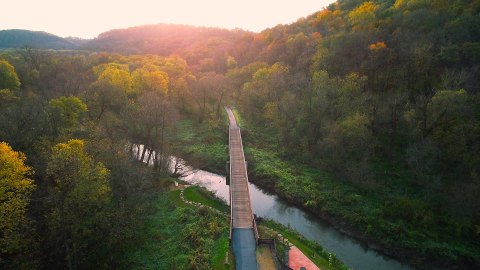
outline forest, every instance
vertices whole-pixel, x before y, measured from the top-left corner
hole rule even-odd
[[[171,179],[169,156],[181,157],[196,167],[223,174],[228,153],[227,126],[223,113],[223,104],[234,107],[240,117],[251,181],[343,229],[363,242],[374,245],[387,254],[419,269],[479,269],[480,260],[480,0],[340,0],[326,8],[288,25],[279,25],[259,33],[179,25],[154,25],[112,30],[69,50],[54,50],[26,47],[0,50],[0,269],[116,269],[147,268],[133,249],[152,240],[143,235],[151,209],[160,209],[164,220],[155,234],[159,241],[175,245],[181,255],[159,246],[157,269],[213,269],[215,255],[209,252],[224,239],[225,221],[211,213],[193,211],[176,207],[166,191]],[[137,145],[146,146],[136,154],[154,164],[148,168],[131,155]],[[182,232],[172,239],[166,235],[173,231]],[[195,232],[195,226],[214,229]]]

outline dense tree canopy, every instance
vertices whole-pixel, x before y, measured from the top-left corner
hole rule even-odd
[[[392,254],[422,266],[434,261],[442,265],[475,270],[480,264],[480,137],[480,2],[476,0],[447,1],[405,0],[339,0],[326,8],[289,25],[279,25],[258,33],[169,25],[155,25],[108,31],[83,46],[87,49],[110,52],[64,51],[45,51],[29,48],[1,53],[0,65],[0,140],[25,153],[28,159],[3,144],[0,159],[16,166],[1,168],[3,185],[12,185],[13,174],[25,183],[16,194],[1,190],[0,202],[7,206],[7,196],[20,196],[14,215],[23,216],[17,221],[36,230],[39,239],[32,239],[47,247],[39,249],[38,268],[116,268],[128,245],[137,241],[134,233],[147,190],[153,190],[160,175],[168,175],[169,155],[183,155],[203,159],[213,152],[215,162],[224,164],[225,141],[222,134],[207,133],[201,147],[186,152],[186,142],[199,138],[179,132],[180,126],[193,122],[211,132],[223,122],[221,111],[223,103],[235,106],[241,118],[253,180],[321,216],[333,217],[354,228],[361,238],[370,239]],[[8,247],[0,251],[12,258],[25,251],[17,246],[23,234],[12,234]],[[3,228],[17,232],[13,219],[1,218]],[[147,169],[138,159],[155,165]],[[30,193],[36,200],[29,204]]]

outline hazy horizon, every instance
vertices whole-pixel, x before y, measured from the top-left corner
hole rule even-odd
[[[22,29],[36,31],[43,31],[63,37],[93,38],[106,31],[114,29],[154,24],[179,24],[232,29],[236,28],[256,32],[281,24],[288,24],[322,9],[335,0],[293,0],[280,2],[271,0],[257,1],[250,0],[233,1],[206,0],[201,2],[190,0],[178,0],[174,2],[143,0],[127,3],[109,0],[103,1],[84,0],[81,4],[72,1],[50,0],[40,1],[31,3],[27,0],[10,1],[3,4],[4,9],[12,12],[5,12],[0,23],[0,30],[15,29]],[[23,16],[18,16],[19,12]]]

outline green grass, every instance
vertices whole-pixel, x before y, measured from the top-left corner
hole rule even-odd
[[[229,269],[220,266],[219,262],[225,259],[225,238],[228,233],[228,223],[224,216],[215,213],[207,209],[198,209],[182,202],[179,197],[180,190],[160,193],[151,200],[144,224],[140,232],[141,238],[137,245],[132,246],[125,256],[125,261],[121,264],[123,269],[187,269],[191,268],[208,269]]]
[[[434,214],[423,200],[405,188],[400,188],[387,183],[377,188],[377,192],[365,191],[346,181],[340,181],[334,178],[324,171],[291,161],[287,161],[281,158],[273,151],[253,146],[249,150],[249,157],[251,168],[250,172],[255,176],[250,178],[258,184],[273,189],[283,197],[304,207],[317,214],[329,214],[345,221],[350,225],[354,225],[360,233],[378,241],[387,248],[396,248],[401,247],[406,250],[416,250],[417,256],[433,256],[453,261],[458,260],[459,256],[480,260],[479,248],[465,241],[461,241],[450,233],[447,226],[437,226],[442,217],[438,217],[436,222]],[[393,178],[389,181],[402,181]]]
[[[213,269],[223,270],[227,270],[234,269],[234,265],[233,256],[231,253],[229,244],[228,233],[226,232],[219,237],[215,242],[213,247],[212,264]],[[218,199],[211,193],[205,189],[197,186],[190,186],[184,190],[184,198],[189,201],[200,203],[203,205],[209,206],[220,211],[224,212],[228,212],[229,208],[226,204]],[[170,191],[169,196],[170,200],[178,207],[187,207],[194,208],[194,206],[187,204],[180,199],[180,190]],[[225,264],[225,261],[227,252],[230,252],[228,259],[228,264]]]
[[[342,262],[337,259],[334,254],[330,254],[325,250],[318,244],[308,240],[302,236],[297,232],[282,225],[272,221],[266,220],[261,223],[262,226],[265,226],[281,234],[300,250],[313,262],[321,269],[336,270],[344,270],[348,269]],[[329,258],[331,258],[331,263],[329,263]],[[280,249],[280,251],[284,249]]]
[[[390,174],[385,176],[382,183],[374,187],[375,192],[360,188],[353,183],[341,179],[337,179],[330,174],[320,169],[295,160],[285,153],[289,151],[278,145],[278,139],[271,128],[262,128],[262,132],[251,126],[234,110],[237,119],[242,128],[246,156],[249,161],[249,169],[250,179],[262,186],[272,189],[286,199],[301,205],[318,214],[329,214],[355,227],[361,235],[376,239],[386,247],[402,247],[407,250],[415,250],[419,257],[431,254],[441,254],[441,257],[456,260],[455,256],[461,255],[467,258],[478,258],[480,253],[476,247],[457,241],[453,236],[449,236],[447,228],[443,229],[439,227],[428,207],[419,203],[418,194],[414,194],[405,181],[409,177],[402,174]],[[223,173],[225,161],[228,159],[227,126],[217,122],[198,124],[184,119],[179,126],[184,151],[189,155],[187,160],[201,161],[198,167],[219,173]],[[388,166],[379,161],[374,168],[378,172],[388,171]],[[398,211],[397,205],[404,207]]]
[[[241,127],[243,127],[243,126],[245,123],[244,119],[242,118],[240,114],[236,108],[231,108],[237,122],[237,125]],[[228,118],[227,116],[227,121],[229,121]]]
[[[223,202],[216,198],[212,193],[208,191],[203,188],[196,186],[190,186],[184,190],[184,195],[186,200],[199,203],[213,208],[223,212],[227,212],[229,211],[229,207]]]
[[[279,143],[278,132],[273,132],[271,127],[258,127],[249,122],[244,124],[243,132],[249,135],[243,137],[246,157],[249,162],[249,175],[251,181],[278,194],[283,198],[302,206],[319,216],[326,214],[353,227],[359,237],[373,239],[382,248],[395,250],[401,256],[411,256],[418,266],[430,265],[431,261],[444,262],[458,262],[466,264],[480,261],[480,247],[473,241],[464,237],[466,228],[472,224],[447,215],[440,209],[435,210],[435,194],[425,194],[425,190],[412,184],[410,175],[402,168],[398,168],[384,160],[376,160],[371,164],[372,170],[377,177],[365,182],[354,182],[339,178],[316,166],[294,158],[294,149],[286,149]]]
[[[180,145],[179,153],[181,157],[194,164],[195,167],[218,173],[224,173],[225,167],[225,163],[228,159],[228,128],[227,124],[221,116],[219,120],[204,122],[201,124],[189,119],[184,119],[178,122],[176,132],[178,135],[180,142],[178,145]]]
[[[168,196],[171,202],[176,205],[176,206],[186,208],[184,207],[189,207],[189,205],[185,203],[185,202],[181,200],[180,195],[180,190],[175,190],[170,192],[169,192]]]
[[[203,161],[203,163],[198,165],[203,169],[206,169],[215,172],[225,174],[225,163],[228,159],[228,143],[222,142],[214,142],[210,144],[193,144],[185,148],[195,161]]]
[[[213,268],[216,269],[223,270],[227,270],[234,269],[234,265],[233,256],[230,251],[230,249],[228,235],[226,234],[220,237],[215,243],[213,251]],[[227,252],[229,253],[228,258],[228,264],[225,264],[225,259]]]

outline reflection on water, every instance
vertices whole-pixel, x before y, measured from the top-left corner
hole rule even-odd
[[[257,216],[271,219],[286,226],[290,226],[308,239],[319,243],[329,252],[333,253],[349,267],[356,270],[405,270],[411,268],[396,261],[385,257],[375,251],[362,246],[359,242],[341,233],[325,222],[316,218],[302,210],[283,201],[277,196],[263,191],[256,186],[250,183],[249,188],[254,212]],[[224,200],[228,203],[229,199],[229,188],[226,184],[225,177],[205,171],[199,170],[194,173],[181,179],[190,183],[200,185],[205,187],[209,190],[215,192],[218,197]]]
[[[407,270],[412,268],[392,259],[386,257],[373,250],[367,248],[354,239],[338,231],[326,222],[315,217],[296,207],[285,202],[276,195],[267,193],[253,184],[249,183],[250,194],[254,213],[259,217],[267,218],[294,229],[308,239],[318,243],[324,247],[327,251],[333,253],[351,269],[360,270]],[[200,170],[194,170],[190,167],[186,165],[184,161],[175,157],[167,158],[171,172],[183,171],[185,176],[180,178],[190,183],[200,185],[215,193],[220,198],[229,203],[229,188],[226,184],[226,178],[223,176]],[[137,153],[143,150],[143,146],[140,145],[136,150],[134,146],[133,153],[139,159]],[[143,162],[153,163],[147,159],[148,153],[147,150]]]

